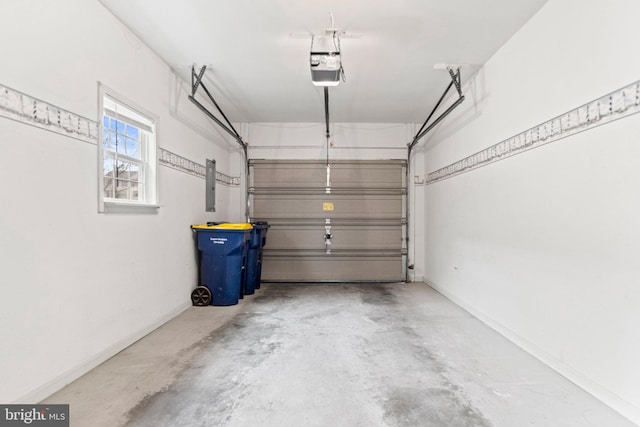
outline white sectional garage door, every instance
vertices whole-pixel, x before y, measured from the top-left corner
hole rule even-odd
[[[393,282],[406,280],[406,162],[402,160],[372,161],[333,161],[328,174],[326,163],[321,161],[296,161],[250,160],[250,203],[252,220],[269,221],[270,227],[264,252],[262,281],[311,282],[331,282],[376,281]]]

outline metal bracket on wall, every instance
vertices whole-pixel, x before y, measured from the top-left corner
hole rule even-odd
[[[159,150],[158,160],[161,165],[195,176],[201,178],[206,179],[207,170],[206,166],[161,148]],[[228,186],[240,186],[240,177],[234,177],[215,170],[215,178],[216,182]]]
[[[93,120],[59,107],[52,104],[19,91],[0,84],[0,116],[5,118],[53,132],[95,145],[98,140],[98,123]]]

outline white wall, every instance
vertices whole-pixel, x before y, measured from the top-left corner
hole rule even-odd
[[[631,419],[640,424],[640,337],[636,328],[640,323],[640,265],[637,260],[640,249],[640,168],[636,167],[640,152],[640,116],[631,116],[443,181],[425,186],[425,281]],[[583,104],[640,79],[640,57],[636,54],[640,31],[636,18],[640,13],[640,3],[634,0],[587,2],[576,0],[551,0],[477,74],[465,89],[467,100],[425,144],[425,172],[431,172]]]
[[[40,400],[188,307],[190,290],[196,285],[196,251],[189,225],[209,220],[221,220],[238,213],[227,203],[235,189],[218,185],[217,214],[204,212],[204,180],[160,165],[159,170],[159,193],[161,208],[154,214],[97,214],[97,146],[0,117],[0,204],[0,343],[0,401],[29,403]],[[159,146],[204,165],[205,158],[216,158],[218,170],[230,173],[229,144],[186,99],[185,86],[161,60],[96,1],[7,0],[0,3],[0,15],[4,17],[0,30],[0,83],[73,112],[97,120],[97,84],[99,80],[159,117],[157,138]]]

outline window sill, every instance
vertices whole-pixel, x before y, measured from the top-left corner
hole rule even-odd
[[[104,213],[125,213],[156,214],[158,210],[161,206],[156,204],[149,204],[137,203],[118,201],[104,201]]]

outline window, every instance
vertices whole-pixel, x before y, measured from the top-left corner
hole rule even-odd
[[[132,206],[157,207],[156,171],[157,165],[155,130],[155,121],[150,114],[144,112],[129,101],[122,101],[122,97],[113,94],[113,92],[100,85],[100,113],[99,174],[100,212],[116,206]]]

